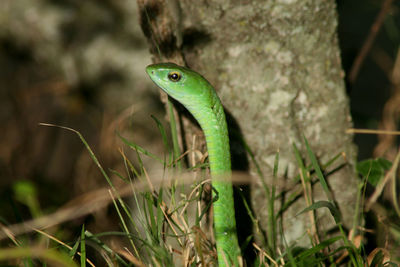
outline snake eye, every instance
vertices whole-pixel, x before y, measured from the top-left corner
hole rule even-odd
[[[181,74],[179,72],[173,71],[174,72],[170,72],[168,75],[169,80],[173,82],[178,82],[181,78]]]

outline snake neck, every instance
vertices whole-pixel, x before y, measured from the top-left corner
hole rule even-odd
[[[230,180],[231,174],[231,166],[230,151],[227,125],[224,111],[222,105],[217,97],[213,99],[212,105],[208,106],[204,106],[201,108],[191,109],[191,107],[186,106],[199,123],[205,135],[208,153],[210,169],[212,179],[213,191],[213,197],[218,196],[217,201],[213,202],[215,236],[216,240],[219,266],[225,266],[224,257],[235,266],[239,266],[237,259],[240,254],[240,250],[237,239],[236,232],[236,228],[235,213],[233,197],[233,188]]]
[[[231,165],[229,141],[228,133],[225,115],[222,105],[218,99],[216,99],[214,105],[192,113],[202,128],[205,135],[208,153],[211,176],[215,176],[221,174],[230,175],[231,171]]]

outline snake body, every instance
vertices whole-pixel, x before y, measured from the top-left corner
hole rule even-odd
[[[214,220],[215,236],[219,266],[226,266],[226,264],[238,266],[239,262],[240,250],[237,239],[235,215],[232,184],[230,180],[231,172],[231,164],[228,133],[224,110],[219,98],[214,88],[206,79],[196,72],[187,68],[171,63],[150,64],[146,69],[146,71],[154,83],[166,92],[168,95],[184,105],[199,123],[205,135],[208,153],[210,171],[212,179],[213,193],[213,198],[217,197],[217,200],[213,202]]]

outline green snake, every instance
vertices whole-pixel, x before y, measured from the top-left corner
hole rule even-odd
[[[232,183],[230,182],[231,172],[231,163],[228,133],[224,110],[219,98],[214,88],[204,77],[192,70],[172,63],[161,63],[147,66],[146,70],[152,81],[170,96],[182,104],[194,117],[198,122],[204,132],[206,140],[212,184],[215,192],[213,190],[213,199],[218,198],[213,203],[215,236],[219,266],[226,266],[226,264],[238,266],[239,262],[240,250],[237,237]]]

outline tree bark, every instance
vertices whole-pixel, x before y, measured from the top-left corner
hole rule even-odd
[[[272,177],[275,155],[279,150],[279,176],[277,186],[278,194],[285,190],[286,196],[302,187],[294,180],[300,171],[293,152],[294,143],[306,159],[306,151],[303,140],[304,134],[320,163],[326,163],[340,152],[344,155],[325,171],[332,171],[326,178],[342,214],[344,224],[348,229],[352,225],[356,203],[357,181],[354,170],[356,154],[351,135],[344,133],[352,125],[344,83],[337,37],[337,18],[335,1],[289,0],[267,1],[263,0],[241,1],[162,1],[138,0],[142,26],[152,46],[152,51],[158,61],[184,62],[207,78],[216,89],[228,113],[238,125],[244,139],[253,153],[265,177]],[[306,230],[312,228],[307,214],[295,216],[308,205],[301,196],[281,216],[284,236],[287,242],[303,239],[308,240]],[[260,182],[255,182],[251,190],[252,207],[264,231],[267,227],[267,199]],[[327,209],[319,209],[317,213],[317,224],[321,234],[334,227],[334,222]],[[320,185],[316,182],[311,189],[314,201],[327,199]],[[250,162],[249,172],[257,177],[254,164]],[[156,53],[156,46],[161,47],[161,53]],[[267,184],[271,185],[271,178],[266,178]]]

